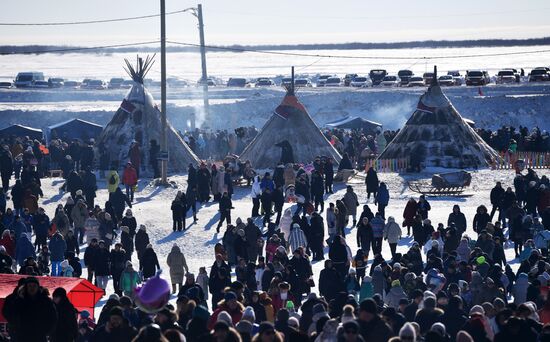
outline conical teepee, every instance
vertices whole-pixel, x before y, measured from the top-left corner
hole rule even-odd
[[[138,142],[142,151],[142,165],[150,167],[149,154],[150,141],[154,141],[160,145],[161,129],[161,113],[152,96],[143,84],[143,80],[153,63],[153,58],[147,57],[145,61],[138,57],[136,69],[125,59],[128,74],[132,77],[134,84],[122,102],[119,108],[98,139],[97,145],[103,145],[109,155],[110,164],[124,165],[128,160],[128,154],[131,144],[134,140]],[[167,132],[169,157],[168,166],[170,172],[182,172],[186,170],[189,163],[198,163],[199,159],[190,149],[170,123],[168,122]]]
[[[298,100],[295,93],[292,81],[291,85],[287,87],[287,92],[282,102],[275,110],[271,117],[263,127],[261,131],[249,145],[245,148],[240,157],[241,160],[249,160],[254,168],[273,168],[280,162],[308,163],[313,161],[316,156],[323,156],[330,157],[338,163],[342,157],[321,132],[304,107]]]
[[[409,157],[411,166],[415,168],[420,167],[471,168],[486,167],[501,157],[467,124],[449,100],[443,93],[437,81],[437,71],[435,67],[433,82],[425,93],[421,96],[416,110],[393,140],[380,155],[378,159],[395,159]]]

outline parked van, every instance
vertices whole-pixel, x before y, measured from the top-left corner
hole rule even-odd
[[[33,87],[35,82],[38,81],[45,81],[44,74],[41,72],[19,72],[14,82],[14,85],[18,88]]]

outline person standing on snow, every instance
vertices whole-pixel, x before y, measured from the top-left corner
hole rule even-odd
[[[385,209],[389,203],[390,196],[386,184],[383,182],[381,182],[377,193],[374,197],[374,201],[375,205],[378,205],[378,211],[385,220]]]
[[[346,194],[344,196],[343,201],[347,209],[346,216],[346,220],[348,216],[352,216],[353,222],[353,227],[355,227],[357,223],[357,217],[356,219],[357,212],[357,208],[359,205],[359,203],[357,195],[353,190],[352,186],[348,185],[346,190]]]
[[[122,184],[124,184],[126,189],[126,196],[129,198],[130,202],[134,202],[134,190],[137,186],[138,182],[137,170],[134,167],[131,162],[128,162],[123,172],[122,180]]]
[[[222,197],[220,200],[219,204],[220,220],[216,230],[218,234],[224,221],[226,221],[227,224],[231,224],[231,209],[233,209],[233,205],[231,199],[228,194],[227,192],[224,192]]]
[[[367,195],[367,202],[370,198],[372,192],[373,195],[375,199],[376,197],[379,186],[379,181],[378,176],[376,170],[372,167],[371,166],[367,172],[365,180]]]

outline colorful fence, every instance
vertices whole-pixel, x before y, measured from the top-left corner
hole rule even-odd
[[[399,159],[367,159],[365,163],[365,171],[372,167],[378,172],[406,172],[409,167],[409,162],[410,162],[409,158],[401,158]]]
[[[540,169],[545,169],[550,168],[550,152],[537,152],[520,151],[513,153],[506,152],[500,154],[501,160],[496,162],[494,166],[495,169],[511,169],[515,168],[515,163],[519,160],[523,160],[525,168]]]

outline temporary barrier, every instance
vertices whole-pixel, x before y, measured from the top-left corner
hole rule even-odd
[[[521,151],[512,153],[510,152],[505,152],[500,154],[502,160],[494,162],[493,169],[515,169],[517,161],[523,161],[523,165],[525,168],[540,169],[545,169],[550,168],[550,152],[541,152]]]
[[[409,169],[409,165],[410,159],[408,158],[400,158],[398,159],[366,159],[365,164],[365,171],[372,167],[378,172],[405,172]]]

